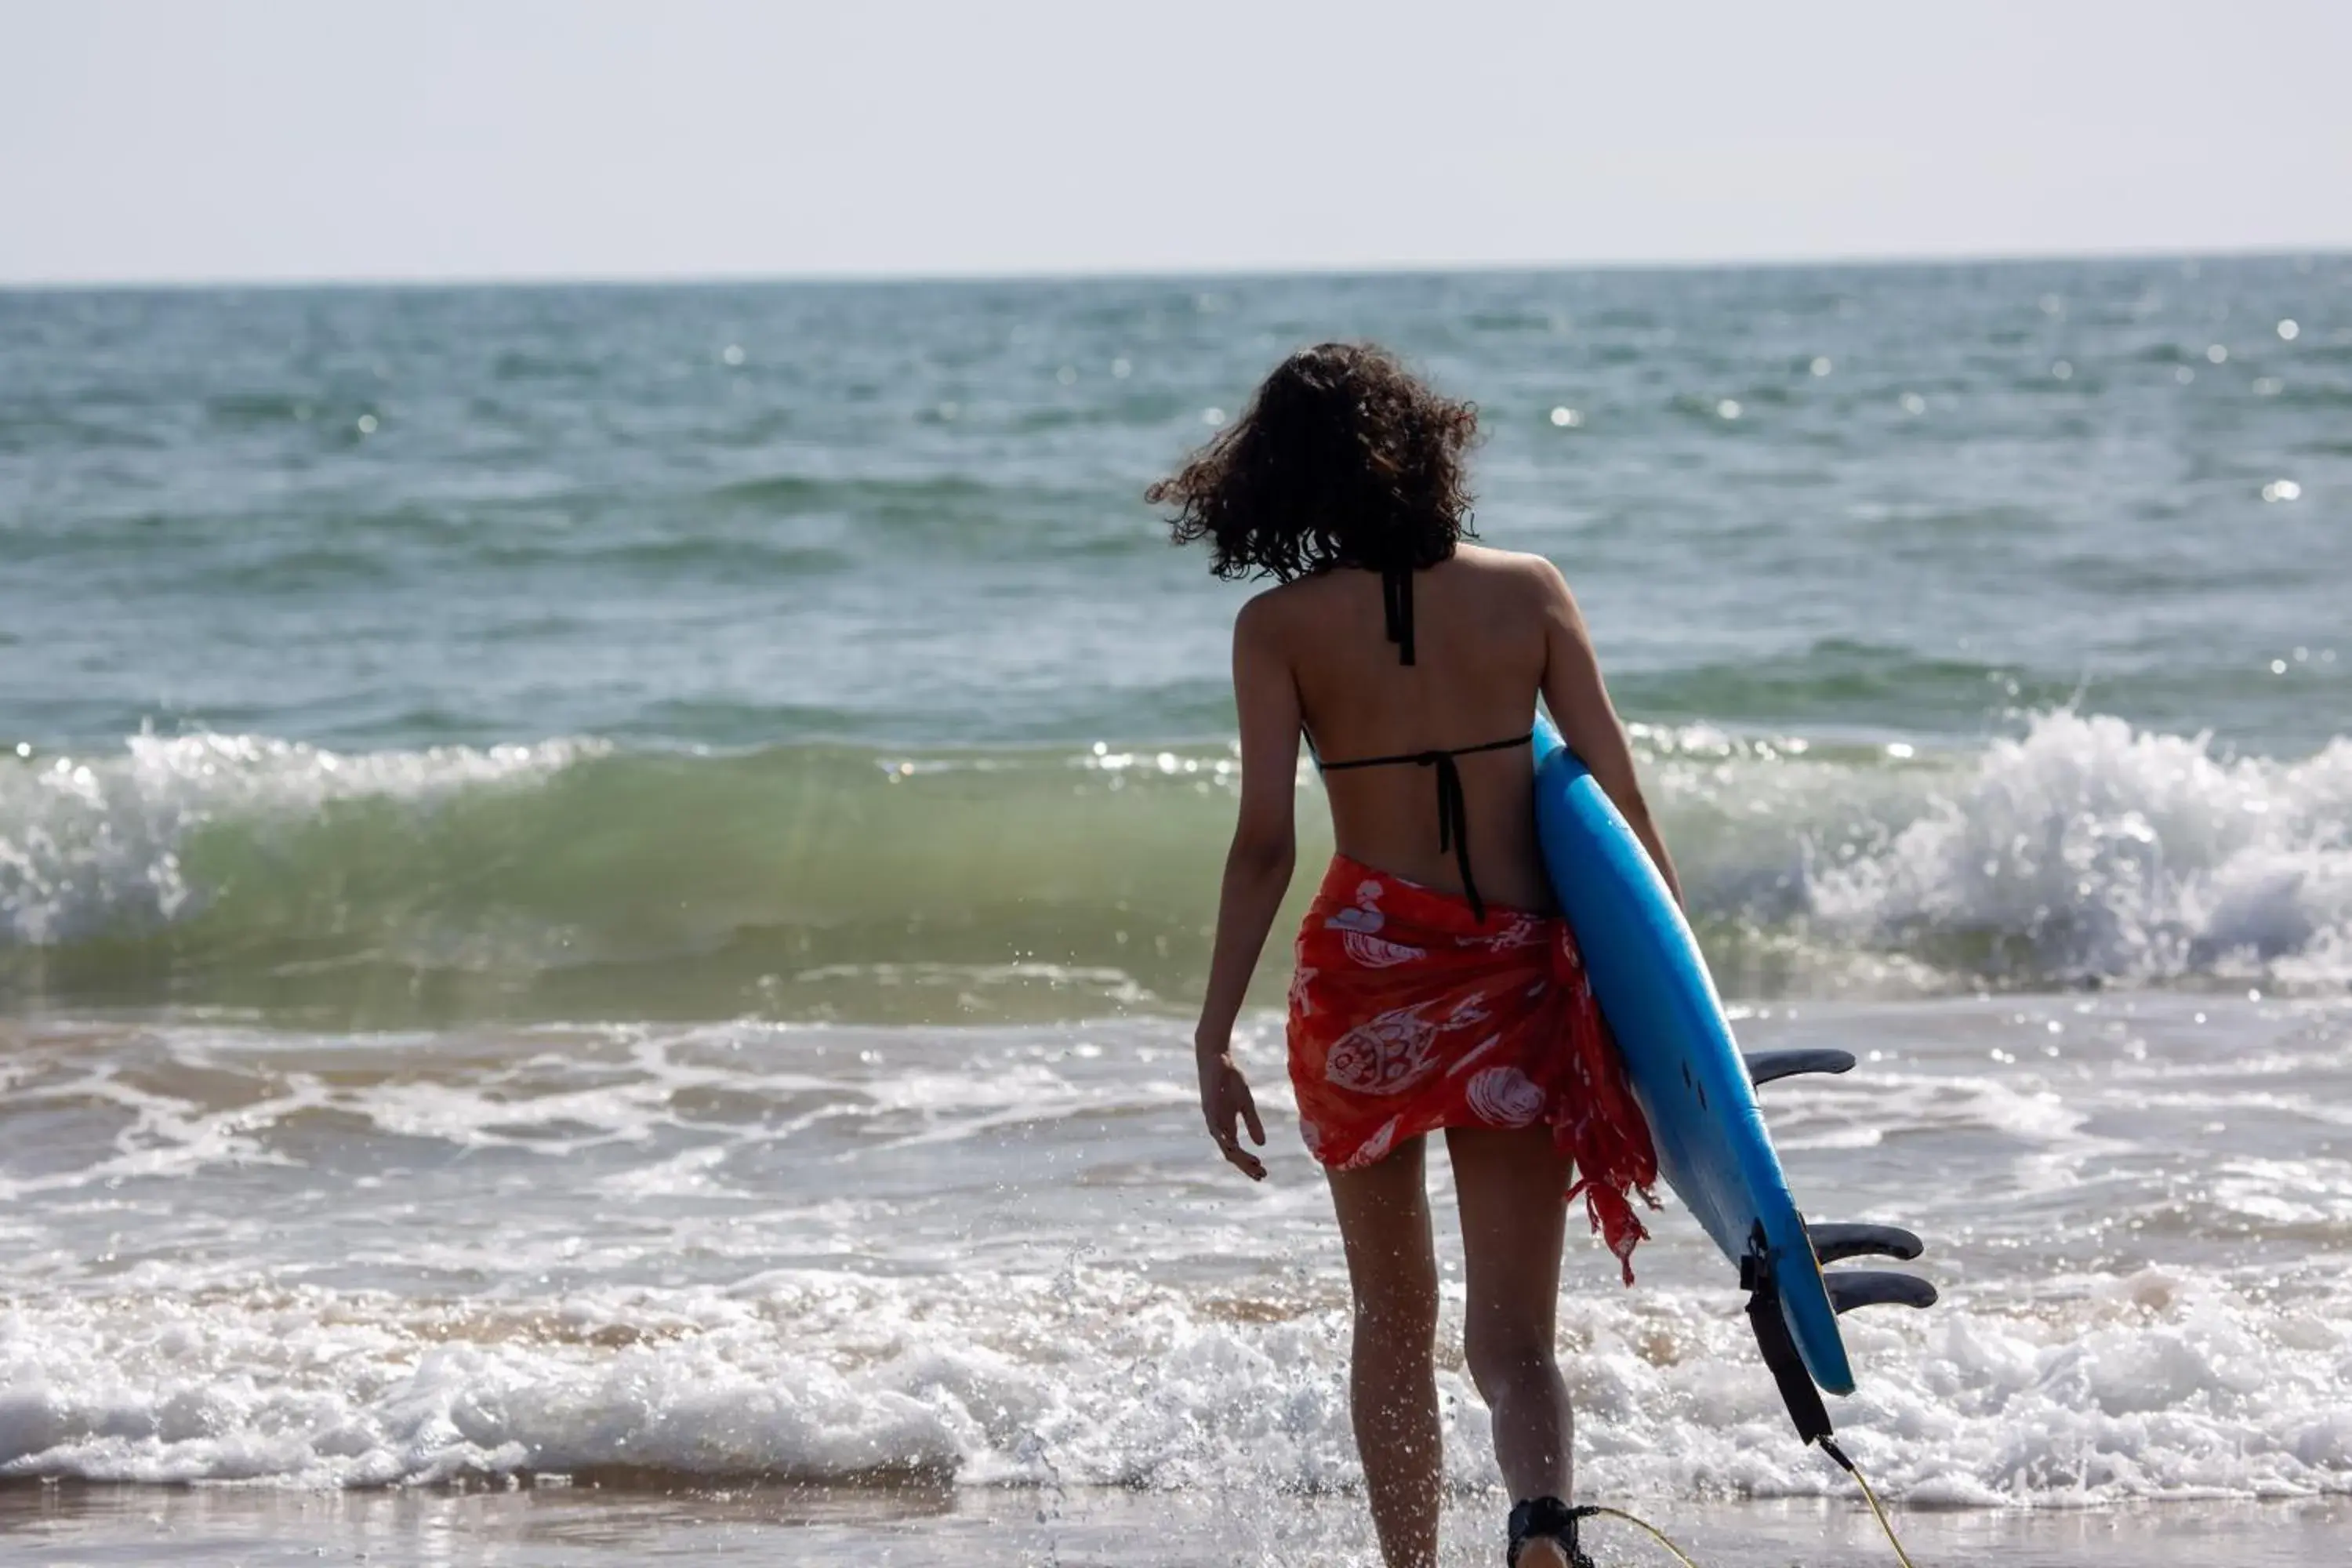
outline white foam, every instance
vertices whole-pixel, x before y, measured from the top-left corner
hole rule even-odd
[[[1049,1483],[1272,1491],[1354,1486],[1360,1479],[1346,1415],[1344,1309],[1330,1292],[1247,1299],[1209,1288],[1173,1291],[1131,1270],[1078,1263],[1056,1275],[891,1279],[803,1269],[769,1273],[734,1290],[435,1306],[314,1292],[37,1303],[0,1312],[0,1474],[161,1482],[236,1479],[334,1488],[442,1480],[457,1475],[635,1468],[711,1478],[757,1473],[822,1480],[920,1471],[972,1485]],[[2058,1285],[2035,1300],[1953,1300],[1931,1315],[1848,1320],[1864,1390],[1837,1411],[1849,1448],[1887,1492],[1922,1503],[2071,1507],[2137,1498],[2352,1493],[2352,1345],[2342,1285],[2290,1310],[2223,1277],[2153,1272]],[[1843,1495],[1843,1479],[1794,1442],[1730,1300],[1650,1289],[1568,1299],[1562,1321],[1587,1492],[1601,1497]],[[1451,1479],[1465,1488],[1496,1481],[1476,1393],[1451,1364],[1442,1372]],[[1459,1292],[1447,1304],[1448,1341],[1459,1331]]]
[[[483,1474],[615,1468],[829,1479],[919,1469],[971,1486],[1064,1482],[1270,1495],[1355,1484],[1345,1393],[1346,1285],[1323,1192],[1297,1150],[1267,1015],[1251,1015],[1244,1042],[1275,1137],[1272,1183],[1217,1184],[1167,1026],[1143,1019],[1042,1030],[637,1025],[426,1037],[291,1037],[226,1027],[88,1026],[18,1041],[12,1238],[23,1275],[0,1313],[0,1474],[362,1487]],[[1891,1491],[1921,1502],[2073,1506],[2140,1497],[2352,1492],[2351,1170],[2327,1141],[2336,1121],[2277,1114],[2336,1081],[2347,1037],[2341,1006],[2147,997],[1823,1006],[1747,1021],[1764,1044],[1889,1042],[1890,1058],[1848,1078],[1776,1085],[1768,1108],[1822,1215],[1902,1219],[1929,1237],[1938,1308],[1845,1320],[1863,1393],[1837,1411],[1856,1456]],[[1843,1478],[1794,1444],[1719,1262],[1685,1218],[1664,1215],[1626,1293],[1592,1247],[1574,1247],[1561,1324],[1588,1490],[1597,1497],[1844,1494]],[[1492,1482],[1482,1408],[1459,1367],[1459,1276],[1449,1268],[1443,1381],[1454,1480]],[[2239,1064],[2244,1081],[2190,1075],[2206,1062]],[[2003,1066],[2004,1045],[2063,1044]],[[2231,1128],[2180,1143],[2209,1115]],[[2296,1055],[2302,1078],[2261,1066]]]
[[[2022,739],[1998,742],[1955,778],[1927,777],[1918,814],[1883,843],[1806,868],[1807,911],[1819,935],[1885,948],[1976,941],[2021,946],[2036,973],[2158,981],[2210,973],[2330,984],[2352,978],[2352,741],[2340,740],[2300,763],[2222,756],[2209,740],[2138,731],[2117,719],[2058,712],[2039,716]]]
[[[199,733],[169,738],[142,734],[127,739],[122,754],[104,757],[47,756],[0,767],[0,942],[51,945],[117,927],[180,919],[202,900],[182,870],[181,851],[189,835],[207,822],[232,816],[284,818],[306,815],[332,801],[372,796],[423,801],[455,789],[539,778],[605,749],[600,742],[562,740],[523,745],[348,753],[268,736]]]

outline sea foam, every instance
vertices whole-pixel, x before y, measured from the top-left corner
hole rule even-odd
[[[1973,963],[1981,972],[2027,977],[2163,981],[2199,975],[2273,977],[2284,983],[2339,984],[2352,977],[2352,742],[2339,739],[2314,756],[2295,762],[2221,756],[2209,740],[2138,731],[2119,720],[2060,712],[2039,717],[2021,738],[1997,741],[1975,762],[1926,785],[1915,816],[1879,843],[1808,871],[1808,914],[1820,935]]]
[[[1248,1301],[1155,1285],[1130,1269],[1088,1267],[1055,1276],[890,1279],[810,1270],[778,1271],[730,1290],[463,1306],[307,1291],[22,1303],[0,1314],[0,1475],[155,1482],[245,1480],[308,1487],[374,1487],[478,1476],[635,1474],[841,1481],[922,1475],[971,1486],[1092,1485],[1269,1493],[1360,1484],[1346,1414],[1344,1307],[1311,1299]],[[2250,1283],[2152,1268],[2124,1279],[2056,1281],[2025,1300],[1956,1299],[1927,1317],[1849,1323],[1866,1376],[1860,1397],[1835,1403],[1847,1446],[1885,1491],[1920,1504],[2073,1507],[2145,1498],[2292,1496],[2352,1492],[2352,1349],[2340,1290],[2283,1307]],[[1587,1492],[1612,1498],[1843,1495],[1843,1479],[1795,1441],[1732,1306],[1672,1290],[1566,1299],[1561,1320]],[[1496,1484],[1481,1403],[1450,1353],[1441,1373],[1451,1483],[1465,1489]],[[1458,1344],[1459,1289],[1447,1298],[1445,1341]]]

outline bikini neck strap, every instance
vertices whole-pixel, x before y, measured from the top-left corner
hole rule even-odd
[[[1386,634],[1388,639],[1398,645],[1401,665],[1412,666],[1416,663],[1413,610],[1412,570],[1410,566],[1391,565],[1381,569]]]

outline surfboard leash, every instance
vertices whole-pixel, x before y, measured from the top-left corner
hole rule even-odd
[[[1885,1534],[1902,1568],[1916,1568],[1869,1482],[1852,1459],[1847,1456],[1832,1436],[1825,1434],[1816,1440],[1817,1446],[1854,1479],[1871,1510]]]
[[[1801,1442],[1818,1447],[1856,1481],[1869,1508],[1886,1536],[1902,1568],[1916,1568],[1869,1482],[1837,1441],[1821,1392],[1807,1371],[1782,1314],[1765,1257],[1759,1225],[1755,1251],[1742,1264],[1742,1283],[1750,1292],[1747,1311],[1760,1354],[1772,1376]]]
[[[1818,1445],[1857,1482],[1864,1498],[1889,1542],[1901,1568],[1916,1568],[1868,1480],[1832,1436],[1822,1438]],[[1586,1504],[1583,1512],[1624,1522],[1646,1533],[1685,1568],[1702,1568],[1685,1550],[1654,1524],[1628,1511],[1606,1506]]]
[[[1660,1544],[1686,1568],[1700,1568],[1699,1564],[1661,1530],[1645,1521],[1627,1511],[1600,1505],[1586,1505],[1587,1511],[1593,1516],[1609,1518],[1628,1523],[1645,1532]]]

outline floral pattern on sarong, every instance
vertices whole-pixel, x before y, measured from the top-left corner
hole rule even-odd
[[[1514,911],[1505,917],[1501,929],[1491,934],[1472,939],[1489,952],[1504,952],[1539,945],[1545,941],[1547,921],[1540,917]]]
[[[1426,956],[1423,949],[1389,942],[1378,937],[1349,930],[1343,936],[1343,945],[1348,954],[1358,963],[1367,968],[1386,968],[1413,962]]]
[[[1344,1170],[1361,1169],[1378,1163],[1391,1152],[1397,1130],[1402,1118],[1399,1116],[1392,1116],[1359,1147],[1357,1151],[1337,1168]]]
[[[1356,903],[1351,907],[1335,907],[1327,915],[1323,922],[1326,928],[1369,936],[1381,931],[1384,927],[1386,918],[1377,904],[1383,889],[1378,880],[1365,879],[1356,889]]]
[[[1533,1122],[1543,1110],[1547,1100],[1543,1089],[1517,1067],[1501,1065],[1477,1072],[1468,1081],[1465,1098],[1470,1108],[1485,1121],[1507,1128],[1524,1127]]]
[[[1657,1172],[1648,1131],[1591,994],[1574,938],[1563,919],[1494,906],[1481,919],[1462,898],[1415,884],[1337,857],[1298,932],[1289,1002],[1289,1069],[1308,1152],[1328,1169],[1358,1170],[1386,1158],[1412,1139],[1445,1127],[1549,1128],[1559,1148],[1573,1159],[1577,1179],[1568,1196],[1583,1195],[1593,1222],[1631,1278],[1630,1254],[1644,1233],[1629,1198],[1647,1195]]]
[[[1293,1016],[1303,1017],[1313,1016],[1312,996],[1313,984],[1318,973],[1315,968],[1301,962],[1296,965],[1287,998],[1288,1006]]]
[[[1391,1095],[1406,1091],[1421,1080],[1433,1067],[1432,1051],[1440,1026],[1421,1017],[1415,1009],[1404,1008],[1380,1015],[1353,1029],[1331,1047],[1325,1058],[1325,1079],[1331,1084],[1360,1094]]]

